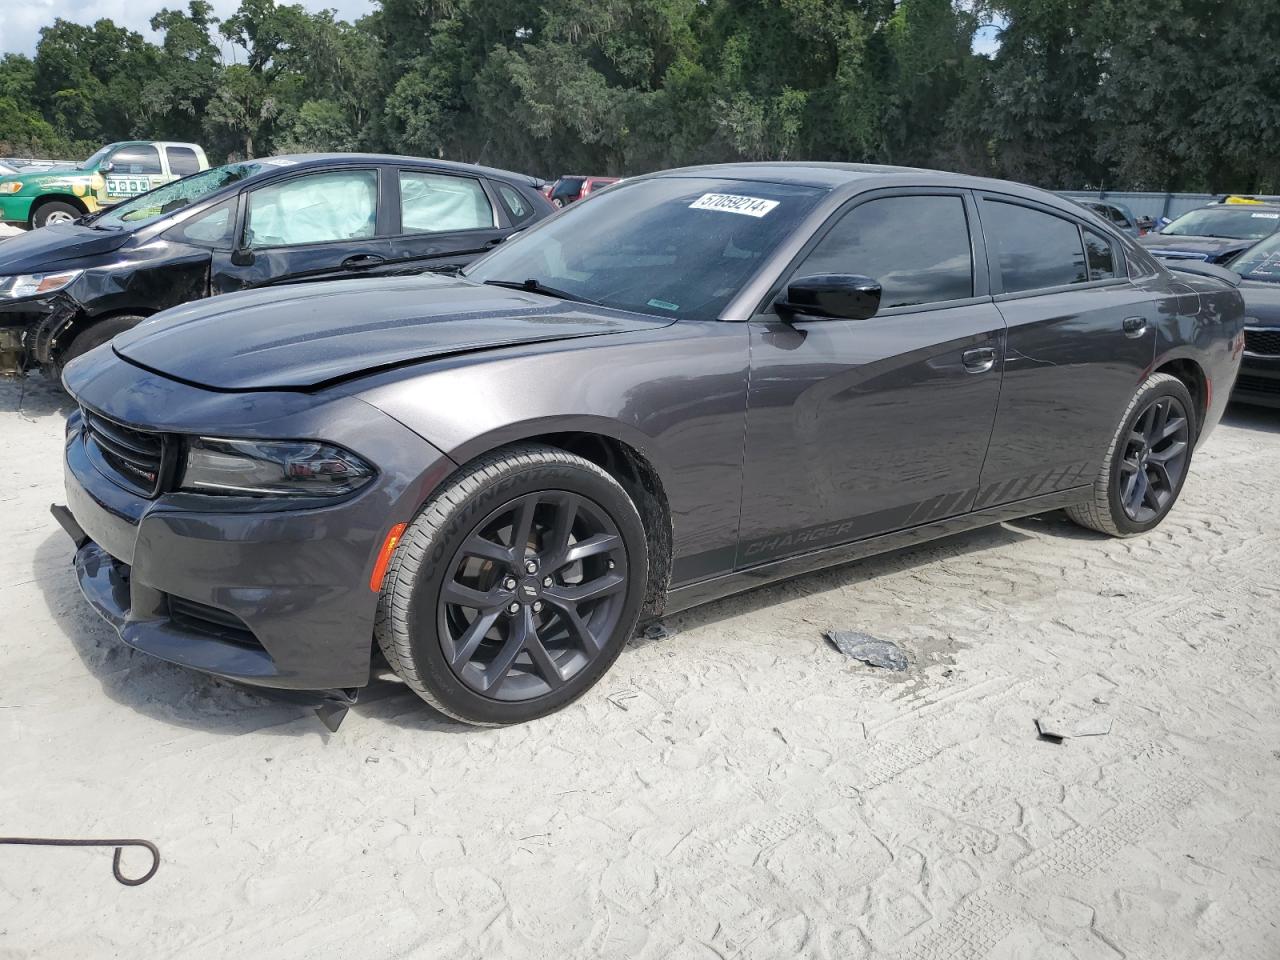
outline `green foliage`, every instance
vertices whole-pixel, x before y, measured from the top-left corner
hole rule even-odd
[[[162,9],[151,21],[158,43],[101,19],[90,27],[58,20],[44,30],[35,57],[0,58],[0,152],[84,155],[100,142],[131,137],[200,141],[215,159],[297,151],[374,150],[483,162],[552,176],[565,172],[620,174],[708,161],[800,159],[886,162],[988,173],[1059,188],[1090,186],[1255,191],[1280,190],[1280,23],[1269,0],[377,0],[356,24],[275,0],[242,0],[234,13],[219,22],[209,0],[189,0],[186,9]],[[992,57],[972,53],[973,36],[983,23],[999,25],[1002,43]]]

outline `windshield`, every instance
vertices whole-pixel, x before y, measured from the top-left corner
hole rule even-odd
[[[114,146],[116,144],[110,144],[100,149],[80,164],[78,165],[78,169],[85,170],[95,170]]]
[[[1259,210],[1255,207],[1241,205],[1237,206],[1212,206],[1193,211],[1175,220],[1159,231],[1163,235],[1213,237],[1235,239],[1260,239],[1274,233],[1280,224],[1280,210]]]
[[[1247,279],[1280,282],[1280,234],[1275,234],[1245,251],[1227,266]]]
[[[93,226],[103,229],[117,229],[125,227],[137,227],[174,212],[215,192],[226,186],[246,179],[262,169],[261,163],[244,162],[211,169],[194,174],[113,206],[93,220]]]
[[[826,189],[770,183],[681,177],[667,177],[622,183],[575,205],[538,228],[507,243],[463,272],[479,282],[523,282],[530,280],[578,298],[625,310],[691,319],[714,319],[778,245],[825,194]]]

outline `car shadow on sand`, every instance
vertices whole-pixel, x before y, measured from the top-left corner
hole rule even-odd
[[[848,562],[757,588],[672,615],[664,621],[668,627],[678,632],[755,612],[784,602],[806,599],[829,591],[852,587],[907,570],[1034,539],[1006,522],[952,535],[943,538]],[[632,648],[644,646],[645,640],[632,641]],[[1080,531],[1089,536],[1101,536],[1085,531]],[[1063,523],[1070,526],[1064,515]]]
[[[38,547],[32,571],[53,619],[108,697],[148,717],[170,725],[232,736],[253,732],[286,736],[329,735],[309,707],[289,702],[157,660],[125,645],[110,626],[100,619],[80,594],[71,560],[72,546],[61,530],[50,534]],[[1011,523],[998,524],[799,576],[672,615],[665,623],[678,633],[780,604],[864,583],[903,571],[1035,539],[1032,532],[1071,537],[1102,537],[1076,527],[1059,512]],[[375,649],[371,681],[351,708],[353,714],[411,730],[464,733],[481,729],[455,721],[435,711],[397,679]],[[651,642],[637,637],[627,648],[632,651]]]
[[[73,410],[75,405],[69,395],[62,390],[60,385],[49,380],[38,373],[33,373],[21,378],[0,378],[0,412],[13,412],[30,420],[58,414],[65,416]]]
[[[1221,421],[1223,425],[1270,433],[1280,433],[1280,409],[1245,404],[1233,402],[1228,407]]]

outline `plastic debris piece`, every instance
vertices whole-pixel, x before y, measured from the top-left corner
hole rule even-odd
[[[826,632],[825,636],[842,654],[870,665],[898,672],[906,671],[908,667],[907,657],[900,647],[891,641],[882,640],[868,634],[857,631],[845,631],[834,630]]]
[[[674,635],[673,631],[669,630],[664,624],[657,622],[647,625],[641,635],[646,641],[660,641],[668,639]]]
[[[1108,735],[1111,731],[1113,720],[1108,716],[1100,714],[1076,719],[1066,719],[1059,717],[1037,718],[1036,723],[1040,739],[1059,744],[1068,738]]]

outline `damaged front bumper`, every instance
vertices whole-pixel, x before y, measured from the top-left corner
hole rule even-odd
[[[47,298],[21,300],[7,303],[0,301],[0,376],[19,376],[36,367],[40,367],[51,375],[56,375],[56,353],[59,335],[71,326],[81,311],[79,304],[69,296],[61,293]]]

